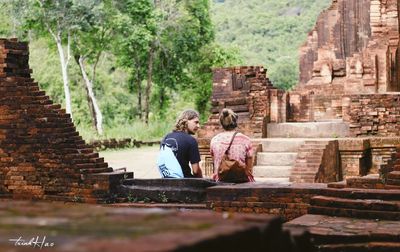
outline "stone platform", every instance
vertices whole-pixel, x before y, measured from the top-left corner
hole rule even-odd
[[[172,178],[170,179],[130,179],[124,180],[122,185],[119,187],[119,191],[122,196],[127,198],[129,202],[136,201],[152,201],[164,203],[178,202],[183,203],[203,203],[206,198],[206,188],[226,183],[218,183],[212,180],[195,178],[177,179]]]
[[[323,189],[326,189],[326,184],[318,184],[314,183],[306,184],[290,184],[254,182],[256,183],[248,183],[232,185],[215,186],[207,189],[207,205],[212,209],[216,211],[241,212],[248,213],[264,213],[278,215],[286,220],[290,220],[306,214],[310,204],[311,198],[320,194]]]
[[[0,200],[0,251],[71,251],[75,252],[84,251],[120,251],[222,251],[314,251],[307,232],[295,230],[292,236],[288,231],[282,231],[282,221],[276,217],[264,215],[222,214],[209,211],[190,210],[182,211],[155,208],[147,209],[104,207],[106,206],[54,202],[56,203],[40,202]]]
[[[316,215],[308,214],[284,224],[284,228],[289,230],[300,227],[308,229],[319,251],[394,251],[400,251],[400,221],[388,221],[376,219],[371,220],[367,219],[357,219],[341,217],[335,217],[320,215]]]

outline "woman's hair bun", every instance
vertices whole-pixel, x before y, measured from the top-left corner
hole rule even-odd
[[[225,130],[231,130],[236,128],[237,126],[237,119],[238,117],[236,113],[230,109],[226,108],[225,108],[221,111],[220,118],[220,123]]]
[[[222,112],[223,116],[225,117],[229,116],[229,110],[225,108],[224,108]]]

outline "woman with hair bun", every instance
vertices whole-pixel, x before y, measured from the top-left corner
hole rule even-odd
[[[214,172],[213,179],[217,181],[224,181],[224,179],[221,179],[218,171],[222,161],[226,152],[230,160],[235,160],[245,169],[247,177],[248,178],[241,182],[255,182],[254,178],[252,174],[253,162],[253,151],[252,144],[249,137],[243,134],[236,131],[237,125],[238,116],[230,109],[224,108],[221,112],[219,117],[220,123],[224,130],[224,132],[222,132],[213,137],[211,141],[210,148],[211,154],[213,158]]]

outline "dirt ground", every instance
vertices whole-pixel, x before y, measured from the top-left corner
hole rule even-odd
[[[126,167],[128,171],[134,171],[134,178],[160,178],[160,176],[156,164],[159,146],[152,146],[150,147],[146,147],[117,150],[103,151],[99,153],[102,158],[103,156],[105,160],[109,165],[109,166],[115,169]]]

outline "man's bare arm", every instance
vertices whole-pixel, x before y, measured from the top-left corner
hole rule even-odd
[[[202,178],[203,177],[201,167],[200,169],[199,163],[194,163],[196,164],[191,164],[193,173],[194,176],[198,178]]]

